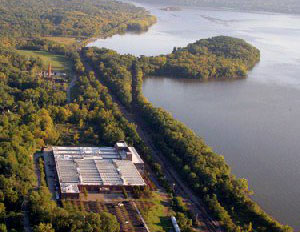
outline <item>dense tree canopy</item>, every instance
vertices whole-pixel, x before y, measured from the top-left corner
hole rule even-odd
[[[150,15],[142,8],[137,8],[132,5],[114,1],[104,0],[16,0],[0,0],[0,35],[12,36],[16,37],[23,36],[29,37],[34,36],[47,36],[51,35],[56,36],[90,37],[95,36],[107,36],[128,30],[133,30],[140,31],[145,30],[155,22],[155,17]]]
[[[64,123],[68,123],[80,133],[79,139],[84,143],[98,144],[98,135],[106,145],[114,143],[116,140],[130,137],[129,141],[133,141],[136,135],[135,127],[124,120],[116,107],[112,103],[106,89],[92,80],[92,74],[90,75],[91,81],[85,77],[80,78],[77,85],[85,87],[76,96],[80,105],[75,103],[67,104],[65,92],[49,84],[47,80],[38,78],[38,74],[42,69],[41,63],[37,60],[19,55],[12,47],[8,48],[0,47],[0,71],[1,75],[0,84],[0,216],[0,225],[1,231],[23,231],[23,220],[22,207],[28,195],[29,204],[30,221],[35,231],[72,231],[119,232],[119,225],[115,217],[107,213],[95,214],[85,212],[65,210],[57,206],[51,197],[45,181],[41,181],[41,185],[38,191],[33,190],[36,183],[33,162],[33,157],[36,151],[47,144],[56,145],[67,142],[58,125]],[[73,55],[68,54],[77,66],[80,66],[79,56],[75,51]],[[90,125],[97,125],[94,130]],[[90,88],[95,88],[96,94],[92,94],[94,89]],[[91,115],[87,117],[89,108]],[[104,127],[111,128],[103,131]]]
[[[212,79],[233,79],[246,77],[247,73],[260,59],[260,51],[243,40],[224,36],[219,36],[208,39],[202,39],[183,48],[174,48],[172,54],[164,56],[152,57],[141,57],[140,62],[144,67],[143,71],[147,74],[156,75],[165,75],[173,77],[193,78],[205,80]]]
[[[2,76],[0,83],[0,98],[1,100],[0,111],[0,190],[2,211],[0,219],[1,223],[5,222],[5,226],[9,232],[12,228],[20,230],[22,221],[21,208],[24,198],[32,187],[35,181],[35,177],[32,164],[32,156],[38,148],[49,142],[56,141],[59,135],[55,129],[53,121],[44,105],[61,104],[61,99],[55,96],[53,90],[48,89],[45,84],[36,79],[36,75],[41,68],[40,62],[36,60],[28,59],[19,55],[11,49],[0,47],[0,72]]]

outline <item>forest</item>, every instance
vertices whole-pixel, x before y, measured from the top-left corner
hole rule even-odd
[[[102,85],[96,78],[93,72],[86,72],[79,55],[75,49],[67,49],[58,44],[43,40],[36,39],[23,42],[20,48],[24,49],[29,48],[38,51],[46,51],[62,55],[72,63],[73,69],[78,78],[72,90],[72,102],[67,102],[66,92],[55,85],[37,75],[43,68],[41,60],[31,57],[23,56],[12,46],[0,46],[0,162],[0,231],[23,231],[24,205],[27,205],[31,226],[35,232],[71,231],[112,232],[119,232],[120,226],[114,215],[104,212],[93,213],[76,208],[61,207],[54,202],[48,189],[43,170],[43,159],[39,160],[39,169],[41,173],[40,183],[35,176],[34,158],[45,145],[69,145],[112,146],[117,140],[125,140],[129,144],[135,146],[144,159],[149,161],[150,165],[157,168],[159,165],[153,161],[148,149],[139,136],[133,123],[129,123],[124,117],[116,104],[114,104],[107,88]],[[187,228],[190,228],[190,224],[185,224],[189,221],[182,212],[178,221]],[[167,186],[161,170],[157,169],[155,172],[160,180]],[[162,207],[159,200],[154,207]]]
[[[25,202],[28,202],[30,220],[35,231],[105,231],[115,232],[119,231],[119,226],[114,216],[106,213],[97,214],[75,211],[71,211],[58,207],[52,199],[45,182],[41,181],[41,185],[35,190],[37,180],[34,171],[33,154],[47,144],[60,144],[65,142],[59,124],[68,117],[74,128],[78,127],[74,112],[78,113],[78,107],[74,105],[66,106],[66,93],[52,86],[44,80],[39,79],[36,75],[42,68],[40,60],[30,59],[20,55],[11,47],[7,48],[0,46],[0,154],[0,206],[1,210],[0,217],[0,231],[23,231],[23,209]],[[76,65],[76,51],[66,54]],[[105,110],[110,111],[113,106],[108,104]],[[114,132],[109,131],[104,134],[109,137]],[[76,219],[86,217],[84,221]],[[103,88],[103,96],[107,92]],[[114,122],[110,114],[110,121]]]
[[[141,31],[147,30],[150,26],[156,22],[156,18],[143,9],[132,5],[114,1],[102,0],[42,0],[38,1],[34,0],[0,0],[0,36],[27,37],[50,36],[57,36],[83,38],[88,38],[96,36],[105,37],[124,32],[128,30]]]
[[[44,146],[48,144],[74,144],[80,141],[87,143],[90,141],[97,142],[98,135],[107,145],[118,139],[125,138],[126,133],[118,126],[119,134],[115,130],[114,125],[122,124],[129,134],[134,127],[123,121],[117,108],[113,105],[105,87],[98,86],[98,92],[92,91],[102,96],[104,103],[96,98],[97,112],[90,111],[95,118],[101,110],[102,120],[106,119],[108,128],[104,131],[93,131],[83,119],[86,119],[88,110],[83,105],[81,111],[78,104],[66,104],[66,92],[53,87],[49,81],[39,78],[37,74],[42,70],[41,60],[22,56],[12,47],[0,46],[0,174],[0,206],[1,210],[0,217],[0,231],[23,231],[23,217],[22,208],[25,201],[29,202],[29,209],[32,226],[37,231],[74,231],[104,231],[117,232],[119,227],[114,216],[105,213],[96,215],[96,214],[73,211],[68,211],[57,206],[53,201],[46,185],[42,182],[38,189],[34,190],[37,180],[34,172],[33,155]],[[44,41],[35,40],[24,46],[33,47],[43,49],[42,43],[49,50],[63,55],[72,62],[78,74],[83,74],[83,69],[79,61],[79,55],[73,50],[66,50],[58,45]],[[72,128],[73,132],[66,133],[65,123]],[[80,224],[75,224],[74,219],[86,217],[86,221],[77,220]],[[81,100],[81,104],[89,100]],[[81,86],[85,84],[77,83]]]
[[[300,2],[297,0],[267,0],[263,1],[259,0],[250,0],[252,1],[246,0],[161,0],[154,0],[154,2],[168,4],[176,4],[188,6],[207,7],[230,8],[235,10],[254,11],[261,11],[274,12],[283,13],[296,14],[300,14]],[[138,2],[148,2],[148,0],[135,0]]]
[[[172,77],[191,78],[205,80],[233,79],[246,77],[248,71],[251,70],[260,59],[260,53],[258,49],[247,43],[243,40],[225,36],[218,36],[208,39],[202,39],[190,44],[186,47],[180,48],[174,48],[172,54],[153,57],[147,57],[143,56],[139,61],[144,73],[148,75],[153,75],[155,76],[160,75]]]
[[[207,145],[203,139],[199,137],[191,130],[182,123],[176,120],[167,112],[164,109],[155,107],[143,96],[142,89],[143,76],[150,72],[151,68],[151,61],[147,70],[144,63],[148,61],[146,57],[138,58],[128,55],[120,55],[113,51],[105,49],[89,48],[85,48],[84,54],[106,83],[118,97],[121,102],[129,109],[143,119],[148,129],[147,133],[151,135],[155,145],[167,159],[171,161],[176,170],[183,170],[180,174],[198,196],[203,199],[208,210],[226,231],[266,231],[283,232],[294,231],[290,227],[282,225],[268,215],[250,198],[251,192],[248,188],[247,180],[236,178],[231,172],[230,168],[221,155],[217,154]],[[228,52],[227,57],[230,59],[243,59],[245,67],[250,68],[255,64],[256,55],[254,55],[254,59],[250,58],[242,52],[236,54]],[[208,45],[206,50],[210,50],[215,54],[223,54],[228,47],[223,45],[217,47]],[[193,49],[197,51],[197,46],[189,45],[188,48],[178,49],[179,52],[188,50],[193,51]],[[197,43],[208,43],[205,40]],[[257,52],[254,48],[254,54]]]

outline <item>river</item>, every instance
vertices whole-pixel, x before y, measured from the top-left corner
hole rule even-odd
[[[232,172],[239,177],[248,179],[250,188],[256,193],[252,197],[264,210],[282,223],[289,225],[300,231],[300,122],[300,16],[257,12],[251,13],[227,10],[195,8],[184,8],[180,11],[172,12],[159,10],[163,6],[144,4],[142,6],[158,17],[158,23],[147,32],[139,35],[131,33],[93,42],[89,46],[107,47],[124,54],[128,53],[136,55],[156,55],[170,53],[174,46],[185,46],[189,43],[201,38],[206,38],[217,35],[227,35],[242,38],[259,48],[261,52],[261,62],[249,73],[249,77],[244,80],[202,83],[195,80],[171,79],[154,77],[145,79],[143,87],[144,95],[156,106],[160,106],[171,112],[175,118],[183,122],[191,128],[209,144],[217,152],[223,155],[232,168]]]

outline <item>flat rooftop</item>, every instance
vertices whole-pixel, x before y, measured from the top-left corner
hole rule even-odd
[[[133,147],[128,148],[124,156],[124,151],[119,151],[113,147],[52,147],[57,173],[59,179],[60,187],[62,193],[80,193],[78,185],[89,186],[136,186],[144,186],[145,183],[140,173],[136,168],[135,164],[143,163],[143,161]],[[130,153],[130,157],[126,155]]]
[[[120,155],[114,147],[52,147],[53,153],[58,157],[56,158],[66,159],[71,158],[69,159],[80,158],[84,158],[105,159],[121,159]]]

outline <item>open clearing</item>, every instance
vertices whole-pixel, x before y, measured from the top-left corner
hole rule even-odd
[[[53,70],[58,71],[70,71],[71,69],[71,62],[62,55],[56,55],[48,52],[42,51],[22,50],[18,50],[19,54],[24,55],[30,57],[36,58],[40,58],[42,61],[44,68],[47,68],[49,63],[51,63],[52,67]]]
[[[43,37],[43,38],[48,40],[51,41],[62,44],[67,45],[71,45],[77,42],[77,39],[72,37],[54,37],[50,36],[52,37],[48,36],[50,37],[46,36],[48,37]]]

